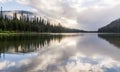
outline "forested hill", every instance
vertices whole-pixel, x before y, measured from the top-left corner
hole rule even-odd
[[[11,17],[6,15],[11,11],[2,11],[1,9],[0,14],[0,31],[7,31],[22,32],[52,32],[54,33],[59,32],[57,33],[62,32],[83,32],[83,30],[79,30],[66,28],[61,25],[60,23],[56,25],[57,24],[51,24],[50,21],[43,19],[45,18],[37,17],[35,16],[31,18],[29,15],[33,13],[25,11],[19,11],[13,12],[13,16]]]
[[[116,33],[120,33],[120,19],[116,19],[118,20],[113,21],[109,24],[108,25],[103,27],[98,30],[98,32],[109,32],[107,33],[111,32],[114,33],[112,32]]]

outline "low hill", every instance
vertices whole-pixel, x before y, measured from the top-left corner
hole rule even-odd
[[[120,33],[120,19],[118,19],[105,26],[99,29],[98,28],[98,32],[106,32],[110,33],[108,32],[113,33]]]

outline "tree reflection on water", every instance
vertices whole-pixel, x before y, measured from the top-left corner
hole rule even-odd
[[[45,34],[35,35],[29,35],[25,34],[27,35],[19,34],[21,35],[0,35],[0,53],[24,53],[33,52],[37,50],[38,49],[42,48],[46,45],[48,45],[52,42],[55,41],[59,41],[59,43],[64,36],[60,35]]]
[[[98,38],[99,37],[107,41],[111,44],[117,47],[118,48],[120,48],[120,34],[98,34]]]

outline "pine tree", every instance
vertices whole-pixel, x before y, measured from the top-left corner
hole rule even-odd
[[[17,31],[24,32],[28,31],[31,32],[62,32],[64,28],[60,23],[57,25],[55,25],[51,24],[49,20],[46,20],[40,17],[41,18],[39,18],[35,16],[34,17],[33,21],[31,18],[30,20],[29,14],[26,15],[26,17],[22,11],[21,14],[21,15],[19,19],[18,19],[16,11],[14,14],[13,12],[13,18],[11,19],[8,18],[7,15],[4,15],[3,17],[3,13],[2,8],[1,6],[0,17],[0,30],[5,31]]]

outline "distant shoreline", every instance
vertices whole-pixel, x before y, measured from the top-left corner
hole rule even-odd
[[[101,32],[95,31],[91,31],[79,32],[13,32],[7,31],[5,32],[0,32],[0,35],[9,35],[22,34],[60,34],[69,33],[67,34],[72,33],[93,33],[106,34],[120,34],[120,33],[107,32]]]

